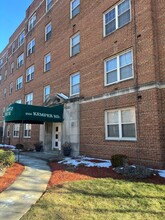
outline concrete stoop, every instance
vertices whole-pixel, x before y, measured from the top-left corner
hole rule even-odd
[[[34,152],[28,151],[30,152],[21,152],[18,154],[34,158],[43,160],[49,162],[51,162],[61,160],[63,159],[63,155],[58,151],[42,152]],[[18,157],[18,155],[16,155],[16,160]]]

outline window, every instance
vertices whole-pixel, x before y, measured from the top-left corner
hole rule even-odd
[[[131,17],[130,10],[130,0],[124,0],[124,1],[117,5],[113,8],[107,11],[104,15],[104,36],[106,36],[110,34],[116,30],[117,29],[121,27],[130,22]]]
[[[35,39],[32,40],[32,42],[31,40],[27,46],[27,56],[28,56],[34,52],[35,48]]]
[[[52,55],[48,54],[44,57],[44,70],[45,72],[50,70],[50,68],[51,56]]]
[[[13,137],[19,137],[20,125],[21,124],[14,124],[13,129]]]
[[[80,93],[80,73],[79,72],[75,74],[70,77],[70,95],[76,95]]]
[[[31,136],[31,124],[24,124],[24,138],[30,138]]]
[[[48,41],[51,37],[52,27],[51,23],[49,23],[45,28],[45,41]]]
[[[79,33],[75,35],[70,39],[70,56],[73,56],[79,53],[80,51],[80,34]]]
[[[25,97],[25,104],[30,105],[34,104],[33,103],[33,93],[29,93],[31,94],[27,94]]]
[[[7,80],[8,71],[6,69],[5,71],[5,75],[4,80]]]
[[[8,61],[8,50],[5,55],[6,61]]]
[[[0,67],[3,63],[3,59],[0,59]]]
[[[18,47],[19,47],[24,43],[25,33],[26,32],[23,32],[19,35],[18,40]]]
[[[24,61],[24,54],[22,53],[17,59],[17,68],[21,67],[23,65]]]
[[[22,89],[23,83],[23,76],[19,77],[16,81],[16,90],[18,90]]]
[[[33,78],[34,80],[34,65],[30,67],[29,67],[26,72],[26,82],[28,82],[32,80]]]
[[[4,98],[6,98],[6,87],[4,90]]]
[[[29,19],[28,26],[28,31],[32,30],[36,23],[36,14],[35,14]]]
[[[11,67],[11,75],[14,71],[14,62],[12,62]]]
[[[126,80],[133,77],[133,72],[132,55],[132,51],[128,51],[115,57],[109,59],[105,61],[105,85],[113,84],[114,83],[124,80]]]
[[[13,88],[13,82],[11,82],[9,88],[9,93],[12,94]]]
[[[20,104],[22,103],[21,99],[17,100],[14,102]]]
[[[15,49],[15,40],[12,44],[12,55],[14,53]]]
[[[50,95],[50,85],[49,85],[45,87],[44,88],[44,103]]]
[[[52,8],[53,2],[53,0],[46,0],[46,11],[48,11]]]
[[[10,137],[10,125],[7,125],[7,130],[6,128],[7,136],[8,137]]]
[[[133,108],[128,108],[124,109],[120,109],[116,110],[108,111],[105,112],[106,133],[106,139],[128,139],[132,140],[131,139],[135,140],[136,138],[136,134],[135,115],[135,109]]]
[[[6,111],[5,107],[3,107],[2,111],[2,115],[4,118],[5,114],[5,110]]]
[[[72,0],[70,4],[71,12],[71,18],[75,17],[76,15],[80,13],[80,0]]]

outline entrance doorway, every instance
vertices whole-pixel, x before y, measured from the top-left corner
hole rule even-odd
[[[52,134],[52,150],[56,149],[61,150],[61,123],[53,123]]]

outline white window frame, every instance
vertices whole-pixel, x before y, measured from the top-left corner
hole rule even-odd
[[[135,108],[133,107],[129,107],[131,108],[125,108],[119,109],[109,110],[105,111],[105,139],[108,140],[120,140],[135,141],[137,140],[136,127],[136,115]],[[129,110],[131,111],[132,109],[134,112],[134,123],[130,123],[132,124],[135,124],[135,137],[122,137],[122,122],[121,115],[122,111],[126,111]],[[110,124],[108,125],[113,124],[119,125],[119,137],[108,137],[108,130],[107,126],[108,128],[107,114],[112,112],[118,112],[118,121],[120,122],[116,123],[108,123]],[[129,123],[123,123],[126,124],[131,124]]]
[[[23,65],[24,61],[24,53],[22,53],[19,57],[18,55],[17,62],[17,68],[19,68]]]
[[[131,17],[131,0],[129,0],[130,9],[129,7],[130,13],[130,20],[125,24],[119,27],[118,20],[118,9],[119,5],[123,3],[123,2],[127,0],[123,0],[121,1],[113,7],[107,10],[103,15],[103,33],[104,37],[108,36],[120,28],[121,28],[129,23],[130,23],[132,18]],[[105,15],[109,13],[110,11],[114,10],[115,8],[115,26],[116,28],[111,32],[107,34],[106,35],[106,30],[105,25],[106,27],[105,19]]]
[[[9,94],[12,94],[13,90],[13,82],[11,82],[9,88]]]
[[[7,94],[6,88],[4,88],[4,98],[6,98],[6,94]]]
[[[7,80],[8,72],[9,71],[5,70],[5,75],[4,80]]]
[[[73,96],[81,94],[80,93],[80,79],[81,81],[80,76],[80,72],[77,72],[73,74],[70,76],[70,96]],[[72,85],[72,78],[76,76],[79,76],[79,83]],[[79,85],[79,92],[75,93],[72,93],[72,90],[73,86],[76,86]]]
[[[70,57],[76,56],[76,55],[80,53],[80,40],[81,42],[80,32],[77,33],[70,38]],[[74,47],[78,45],[79,43],[79,52],[78,52],[74,54],[73,53],[73,49],[72,51],[73,47]],[[79,36],[79,40],[80,39],[78,43],[74,45],[73,44],[73,39],[77,37],[78,36]]]
[[[24,138],[31,138],[31,131],[32,127],[31,124],[24,124]]]
[[[25,98],[25,104],[30,105],[34,104],[33,103],[33,93],[30,93],[26,95]]]
[[[34,65],[30,66],[26,71],[26,82],[28,82],[34,79]]]
[[[19,76],[21,77],[17,78],[16,83],[16,91],[22,89],[23,85],[23,76]]]
[[[20,99],[18,100],[16,100],[15,103],[21,104],[22,102],[22,100]]]
[[[50,85],[48,85],[44,87],[44,94],[43,101],[45,102],[46,101],[49,96],[50,98],[50,94],[51,90]],[[46,90],[49,89],[49,94],[46,94]]]
[[[3,63],[3,58],[1,58],[0,61],[0,67]]]
[[[18,47],[19,47],[24,44],[25,35],[25,31],[24,31],[19,35],[18,40]]]
[[[73,12],[75,9],[75,8],[79,7],[80,8],[81,1],[79,0],[79,4],[74,8],[72,6],[73,2],[78,1],[76,0],[72,0],[70,3],[70,17],[71,19],[75,17],[80,13],[80,9],[79,8],[79,12],[73,16]]]
[[[35,38],[33,39],[28,43],[27,48],[27,56],[30,56],[33,52],[34,54],[35,48]]]
[[[46,12],[47,12],[52,8],[53,4],[53,0],[46,0]]]
[[[15,47],[15,40],[12,44],[12,55],[14,53],[16,48]]]
[[[30,18],[28,22],[28,31],[31,31],[34,27],[36,23],[36,18],[37,20],[36,15],[36,13],[34,13]]]
[[[14,124],[13,127],[13,138],[19,138],[20,128],[20,124]]]
[[[51,22],[49,23],[45,26],[45,41],[48,41],[51,37],[52,30],[52,26]],[[47,30],[50,25],[51,29],[48,33]],[[48,37],[47,38],[47,36],[48,36]]]
[[[14,62],[12,62],[11,65],[11,75],[14,71]]]
[[[7,125],[6,134],[9,139],[10,136],[10,125]]]
[[[50,71],[51,67],[51,53],[48,53],[48,54],[44,56],[44,72]],[[47,58],[50,57],[50,61],[48,62],[47,63]],[[50,66],[47,70],[47,66],[50,62]]]
[[[130,49],[128,50],[123,52],[115,56],[109,58],[104,61],[104,86],[108,86],[114,84],[124,81],[134,78],[134,74],[133,61],[133,53],[132,49]],[[129,53],[130,51],[132,55],[132,63],[131,61],[132,67],[132,76],[128,77],[129,78],[120,79],[120,71],[119,60],[120,56],[124,55],[125,54]],[[109,61],[114,59],[115,57],[117,60],[117,80],[113,82],[109,83],[107,83],[107,73],[109,72],[106,72],[106,63]],[[128,65],[130,65],[129,63]]]

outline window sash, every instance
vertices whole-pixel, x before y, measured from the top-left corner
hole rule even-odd
[[[106,36],[110,34],[119,28],[125,25],[130,22],[131,18],[131,5],[130,0],[124,0],[113,8],[108,11],[105,13],[104,14],[104,36]],[[111,14],[113,15],[111,19],[107,21],[107,18],[112,16],[111,15]],[[122,9],[122,5],[124,6]],[[121,7],[121,12],[120,10]]]
[[[28,31],[32,30],[36,23],[36,14],[34,14],[30,19],[28,25]]]
[[[35,40],[33,40],[28,44],[27,49],[27,56],[28,56],[34,52],[35,50]]]
[[[23,33],[25,32],[21,33],[18,39],[18,47],[20,47],[24,42],[25,33]]]
[[[25,124],[24,127],[24,137],[29,138],[31,137],[31,124]]]
[[[21,77],[17,79],[16,84],[16,90],[18,90],[22,88],[23,82],[23,78]]]
[[[22,53],[17,59],[17,66],[18,68],[22,66],[24,61],[24,55]]]
[[[44,70],[45,72],[49,70],[50,70],[50,69],[51,55],[49,54],[45,56],[44,61]]]
[[[13,137],[19,137],[20,125],[21,124],[14,124],[13,129]]]
[[[46,101],[46,100],[50,95],[50,86],[46,86],[44,89],[44,101]]]
[[[105,112],[106,119],[105,117],[106,123],[105,122],[106,129],[106,139],[113,139],[111,140],[118,139],[135,140],[136,140],[136,124],[135,109],[133,108],[127,108],[129,109],[124,109],[112,111],[109,111]],[[129,116],[129,112],[131,113],[132,111],[132,121],[130,122],[123,122],[122,119],[122,114],[125,110],[128,114]],[[110,121],[108,120],[109,116],[108,114],[112,114],[117,113],[118,120],[112,121],[114,120]]]
[[[33,103],[33,93],[29,93],[31,94],[26,95],[25,100],[25,104],[30,105],[34,104]]]
[[[70,93],[71,95],[75,95],[80,94],[80,73],[79,73],[72,75],[70,79],[70,83],[71,87]]]
[[[53,2],[52,0],[46,0],[46,11],[48,11],[52,8]]]
[[[28,68],[26,72],[26,82],[28,82],[32,80],[33,78],[34,80],[34,66],[32,66]]]
[[[71,38],[71,56],[73,56],[79,53],[80,51],[80,34],[78,34],[74,36]]]
[[[80,0],[74,0],[72,1],[71,2],[71,18],[75,17],[76,15],[80,13]]]
[[[129,50],[124,53],[120,54],[117,56],[109,59],[105,61],[105,85],[108,85],[132,78],[133,78],[133,55],[132,50]],[[123,65],[121,62],[121,57],[124,58],[125,62]]]
[[[47,41],[51,38],[52,28],[51,23],[49,23],[45,28],[45,41]]]

